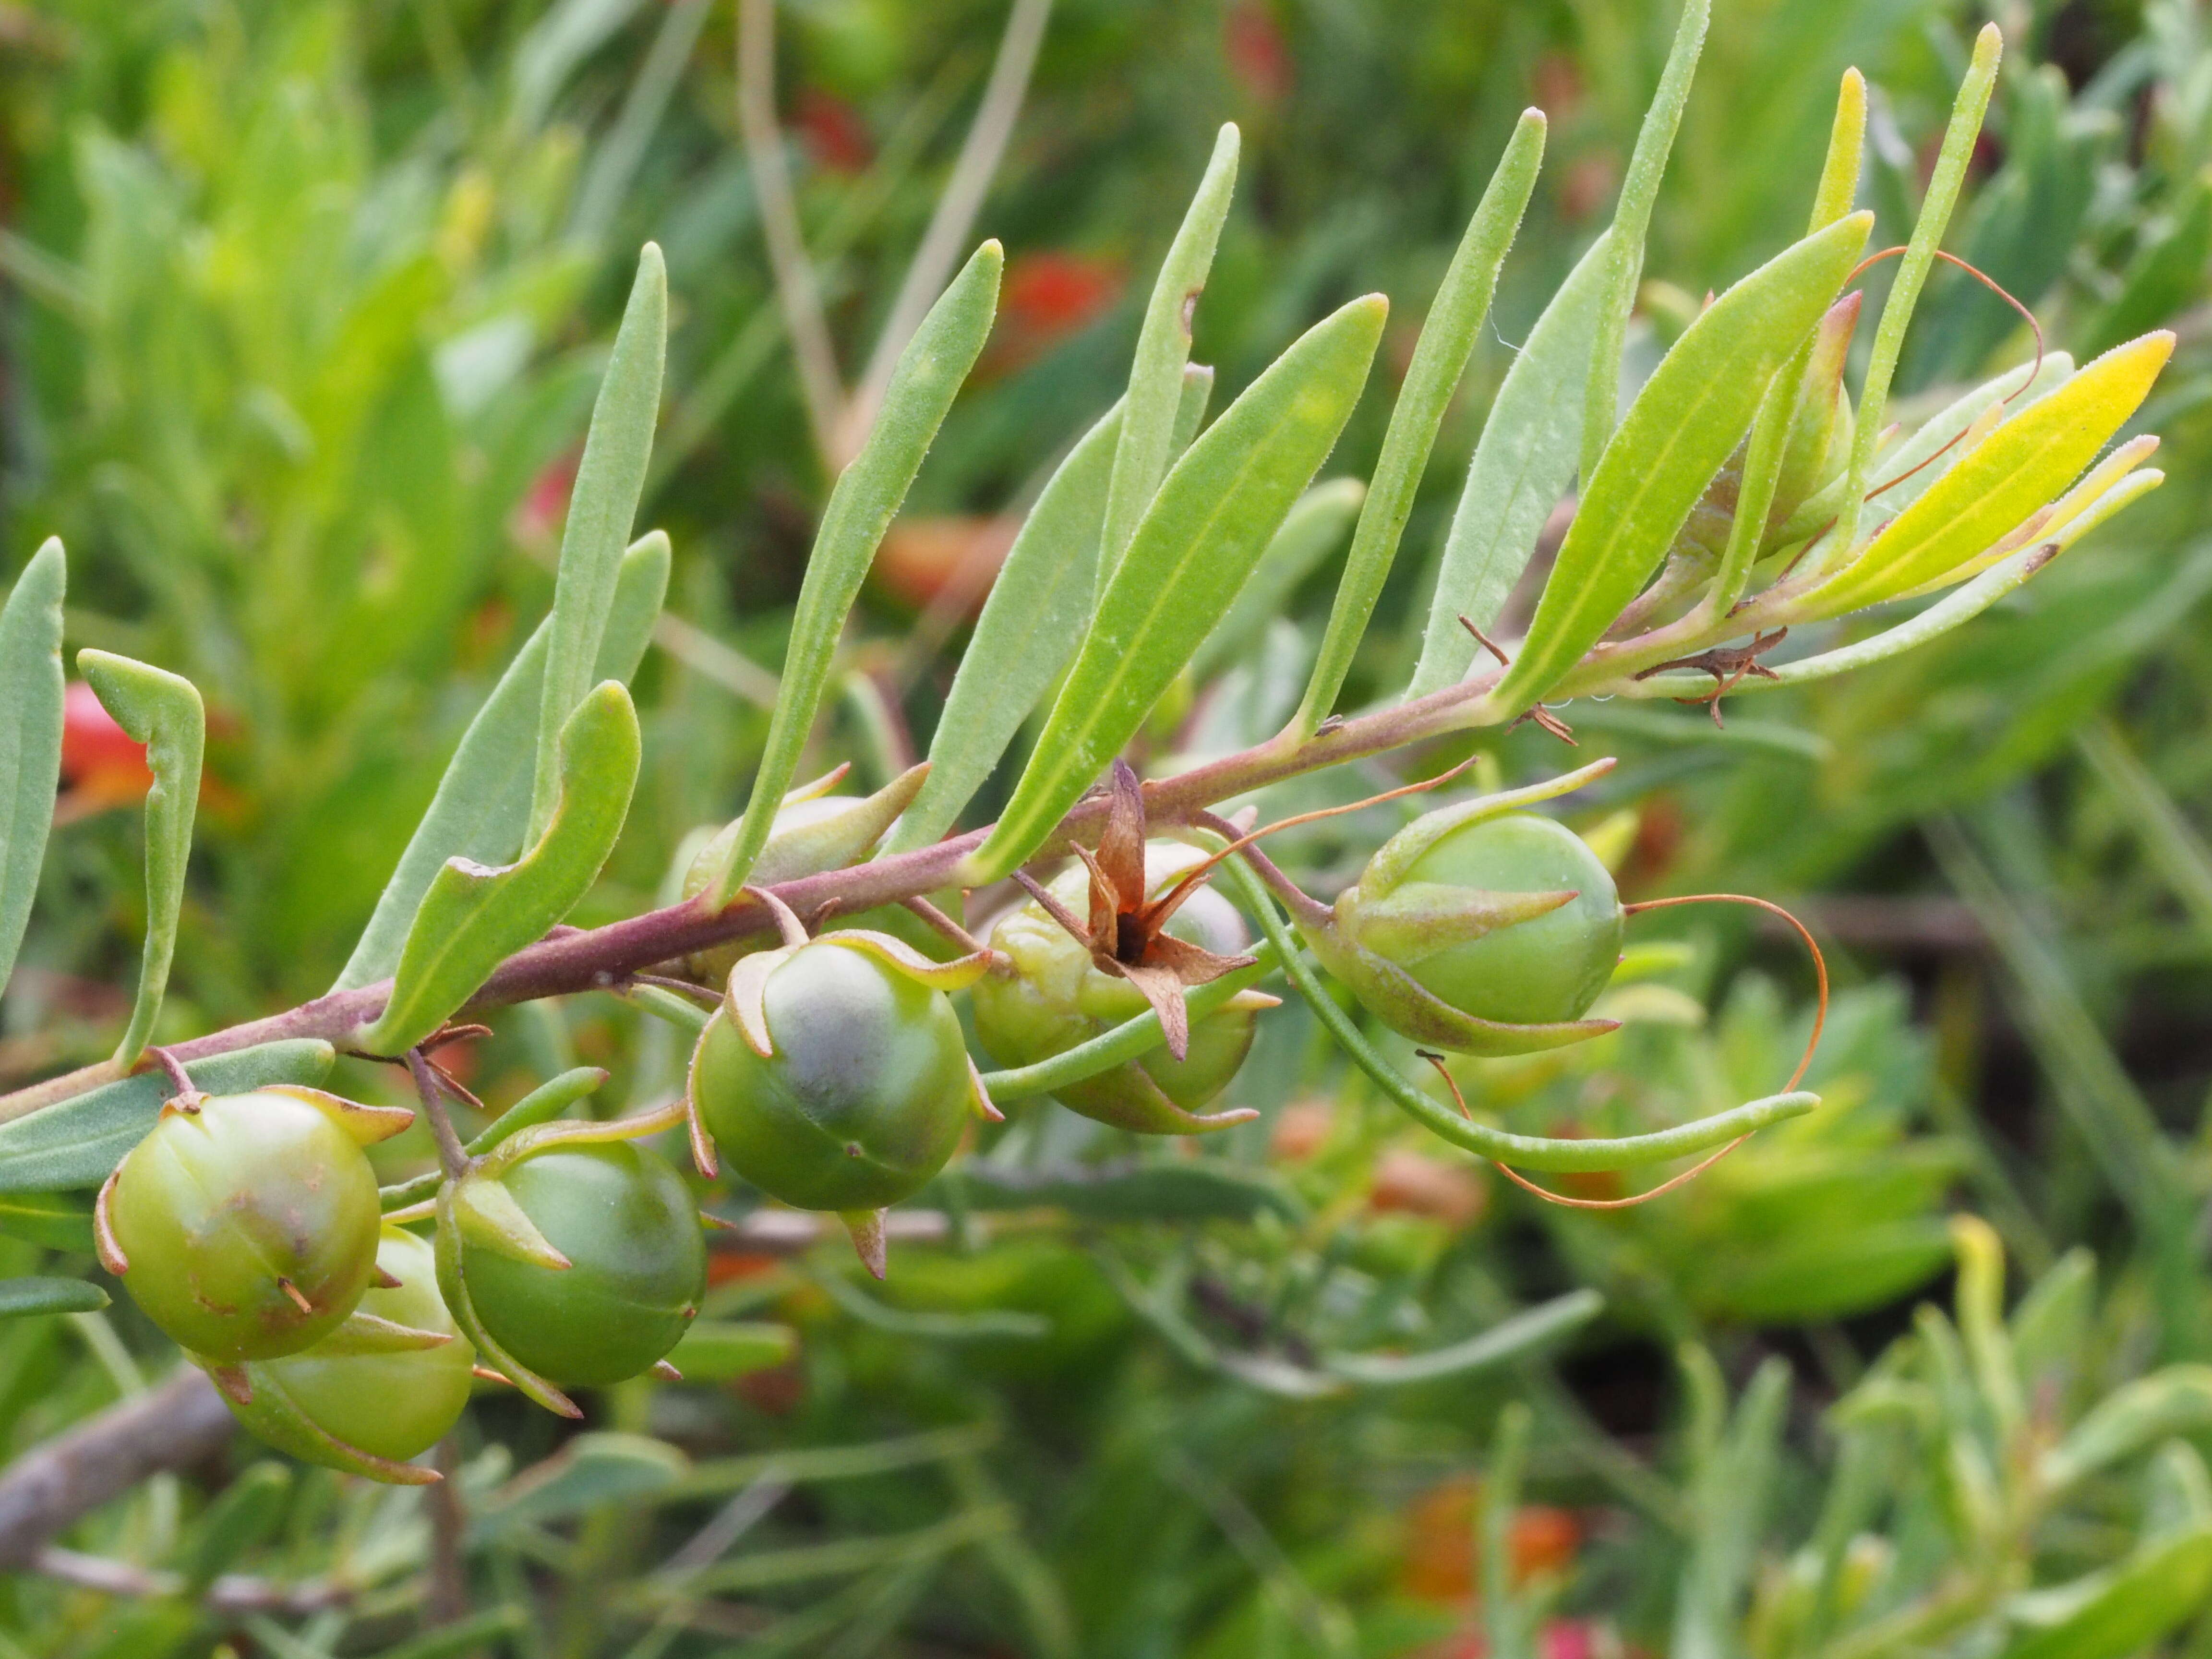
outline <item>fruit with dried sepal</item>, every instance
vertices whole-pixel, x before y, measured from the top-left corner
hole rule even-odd
[[[1614,1022],[1584,1018],[1619,961],[1624,916],[1612,876],[1590,848],[1565,825],[1518,808],[1593,775],[1587,769],[1545,786],[1459,803],[1427,813],[1386,842],[1331,909],[1312,905],[1296,918],[1314,954],[1384,1024],[1419,1042],[1476,1054],[1505,1055],[1557,1048],[1614,1029]]]
[[[102,1188],[94,1212],[100,1258],[160,1329],[187,1350],[222,1365],[297,1352],[331,1332],[352,1312],[371,1280],[380,1225],[377,1180],[362,1148],[405,1129],[414,1115],[406,1109],[364,1106],[308,1087],[276,1085],[241,1095],[211,1097],[187,1091],[166,1103],[154,1128],[125,1156]]]
[[[735,1174],[786,1204],[844,1215],[871,1269],[882,1272],[879,1211],[913,1194],[945,1166],[972,1114],[995,1115],[965,1048],[958,1019],[945,993],[979,982],[988,958],[980,953],[939,963],[890,935],[852,929],[745,957],[731,971],[723,1005],[703,1030],[692,1060],[689,1094],[702,1169],[723,1158]]]
[[[241,1423],[266,1443],[308,1462],[394,1484],[425,1484],[437,1476],[410,1462],[440,1440],[457,1422],[471,1395],[474,1353],[438,1291],[434,1250],[428,1242],[397,1226],[385,1225],[376,1256],[378,1276],[351,1316],[329,1335],[292,1356],[213,1370],[217,1384]]]
[[[524,1131],[488,1154],[471,1172],[442,1188],[438,1200],[437,1264],[440,1290],[480,1358],[539,1403],[568,1416],[578,1413],[564,1389],[617,1382],[648,1370],[673,1347],[696,1316],[705,1284],[706,1256],[700,1216],[684,1181],[668,1163],[627,1138],[675,1125],[673,1112],[606,1123],[561,1123]]]
[[[1081,864],[1044,888],[1022,878],[1033,896],[996,924],[990,944],[1012,966],[978,983],[974,995],[977,1032],[985,1047],[1002,1065],[1025,1066],[1049,1059],[1152,1009],[1162,1018],[1163,1047],[1054,1092],[1071,1110],[1138,1133],[1188,1134],[1224,1128],[1256,1115],[1250,1109],[1200,1114],[1231,1081],[1252,1044],[1257,1013],[1276,999],[1246,991],[1194,1024],[1189,1020],[1184,992],[1253,963],[1243,921],[1225,899],[1203,885],[1205,854],[1176,842],[1147,840],[1141,788],[1127,764],[1116,762],[1112,775],[1108,823],[1096,850],[1077,848]]]

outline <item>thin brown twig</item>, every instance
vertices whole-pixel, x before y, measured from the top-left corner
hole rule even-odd
[[[448,1180],[458,1180],[467,1172],[471,1162],[446,1109],[444,1092],[437,1073],[418,1048],[410,1048],[404,1057],[437,1147],[441,1170]]]

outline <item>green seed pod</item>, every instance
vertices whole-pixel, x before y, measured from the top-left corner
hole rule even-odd
[[[990,945],[1013,962],[1012,975],[994,975],[977,983],[973,998],[977,1036],[994,1059],[1007,1066],[1026,1066],[1050,1058],[1146,1012],[1150,1004],[1134,984],[1098,969],[1089,950],[1033,900],[1008,913],[994,926]],[[1069,1109],[1115,1127],[1147,1133],[1190,1134],[1225,1127],[1257,1115],[1249,1109],[1201,1115],[1200,1110],[1227,1088],[1250,1049],[1259,1012],[1275,1000],[1247,991],[1190,1025],[1188,1055],[1178,1061],[1164,1046],[1054,1093]],[[1166,934],[1223,957],[1238,956],[1250,942],[1242,919],[1225,899],[1208,888],[1190,894],[1164,926]],[[1206,855],[1181,843],[1155,840],[1146,846],[1146,897],[1157,897]],[[1080,866],[1064,872],[1047,890],[1079,915],[1085,911],[1088,872]]]
[[[902,774],[874,794],[865,798],[824,793],[843,775],[843,769],[787,795],[777,811],[768,842],[748,878],[749,885],[765,887],[859,862],[874,848],[920,791],[929,770],[926,763]],[[696,856],[683,884],[683,897],[692,898],[703,892],[743,823],[741,817],[725,826]],[[761,940],[746,940],[696,953],[687,963],[696,977],[709,985],[720,985],[740,956],[768,947]]]
[[[102,1188],[94,1212],[101,1259],[159,1328],[188,1351],[220,1364],[272,1358],[301,1350],[337,1328],[361,1299],[374,1265],[380,1218],[376,1177],[362,1148],[407,1127],[414,1115],[404,1109],[366,1107],[303,1086],[274,1085],[228,1097],[183,1095],[165,1106],[155,1128],[125,1158]]]
[[[259,1438],[303,1460],[393,1483],[422,1485],[435,1476],[408,1463],[441,1439],[459,1419],[471,1393],[474,1352],[439,1294],[433,1249],[428,1242],[398,1227],[386,1225],[376,1254],[382,1283],[366,1291],[354,1315],[328,1336],[296,1354],[245,1365],[241,1376],[218,1376],[235,1416]]]
[[[441,1285],[477,1345],[503,1370],[508,1360],[560,1388],[604,1386],[638,1375],[666,1355],[696,1315],[704,1285],[706,1254],[698,1212],[685,1182],[664,1159],[629,1142],[553,1139],[453,1183],[441,1218],[441,1246],[457,1230],[458,1250],[441,1257]]]
[[[1585,842],[1555,821],[1510,809],[1521,795],[1483,798],[1429,813],[1390,838],[1330,911],[1298,918],[1302,931],[1316,956],[1386,1024],[1418,1042],[1483,1055],[1512,1054],[1559,1047],[1613,1028],[1613,1022],[1582,1018],[1608,981],[1619,957],[1624,915],[1611,875]]]
[[[695,1113],[733,1171],[769,1194],[796,1206],[846,1213],[878,1211],[909,1195],[940,1170],[956,1148],[971,1110],[987,1109],[946,990],[975,982],[985,968],[981,956],[939,964],[888,935],[851,930],[746,959],[732,974],[724,1006],[709,1022],[695,1051],[689,1090]]]

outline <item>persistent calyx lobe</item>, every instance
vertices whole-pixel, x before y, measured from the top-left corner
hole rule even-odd
[[[1588,845],[1565,826],[1492,796],[1438,809],[1409,825],[1384,844],[1329,912],[1300,917],[1301,930],[1314,952],[1384,1024],[1419,1042],[1474,1054],[1503,1055],[1559,1047],[1614,1028],[1612,1022],[1584,1018],[1618,963],[1624,916],[1611,874]]]

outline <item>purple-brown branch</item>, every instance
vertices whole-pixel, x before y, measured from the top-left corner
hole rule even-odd
[[[501,963],[460,1012],[465,1017],[546,997],[617,988],[631,975],[749,934],[775,931],[769,908],[755,899],[743,896],[717,913],[690,900],[591,930],[561,929]],[[1256,747],[1145,787],[1146,810],[1155,826],[1193,825],[1210,805],[1295,775],[1397,749],[1459,728],[1498,676],[1492,671],[1411,702],[1330,724],[1304,740],[1287,732]],[[830,909],[846,915],[941,890],[956,880],[960,864],[990,833],[980,829],[919,849],[782,883],[769,890],[800,916]],[[317,998],[291,1009],[167,1047],[177,1060],[190,1061],[284,1039],[319,1039],[348,1048],[380,1014],[392,990],[389,980]],[[0,1097],[0,1121],[7,1121],[116,1079],[122,1073],[110,1062],[59,1075]],[[1071,809],[1038,857],[1054,855],[1103,818],[1103,799],[1090,796]]]

